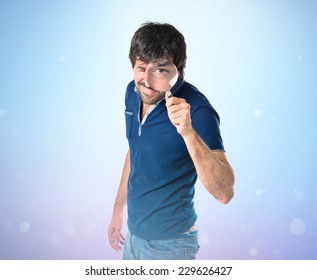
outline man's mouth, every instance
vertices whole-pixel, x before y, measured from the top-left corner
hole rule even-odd
[[[144,94],[149,95],[154,95],[158,93],[159,92],[150,87],[145,86],[145,84],[143,83],[138,84],[141,86],[141,89]]]

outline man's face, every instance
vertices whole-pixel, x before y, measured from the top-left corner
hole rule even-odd
[[[147,80],[147,76],[146,69],[148,65],[148,64],[138,59],[137,59],[133,69],[134,71],[134,78],[135,84],[139,92],[142,102],[149,105],[153,105],[157,103],[164,98],[165,94],[165,92],[157,91],[151,88],[148,83]]]

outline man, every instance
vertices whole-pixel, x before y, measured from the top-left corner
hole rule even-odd
[[[193,206],[194,188],[197,176],[208,191],[219,201],[225,204],[229,202],[233,196],[234,173],[226,157],[219,128],[219,116],[202,93],[196,88],[184,80],[184,70],[186,63],[186,45],[183,35],[171,25],[149,22],[144,24],[137,30],[132,39],[130,49],[129,56],[134,72],[134,79],[127,87],[125,100],[126,134],[129,144],[119,188],[115,202],[112,219],[108,231],[108,240],[113,249],[121,250],[124,243],[123,259],[194,259],[199,248],[198,239],[198,231],[195,225],[197,217]],[[146,67],[152,61],[161,58],[167,59],[176,65],[179,75],[177,83],[171,88],[172,98],[165,92],[161,92],[149,87],[147,80]],[[124,211],[126,203],[128,208],[128,226],[129,230],[125,239],[121,231],[124,218]]]

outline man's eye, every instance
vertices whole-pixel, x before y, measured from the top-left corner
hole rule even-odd
[[[160,73],[168,73],[168,70],[164,68],[157,68],[157,71]]]

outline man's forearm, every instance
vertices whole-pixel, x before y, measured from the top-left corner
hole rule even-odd
[[[199,178],[202,183],[209,192],[218,200],[223,203],[228,203],[233,196],[234,173],[223,152],[211,151],[209,148],[199,136],[193,128],[192,132],[183,137],[190,155],[193,161]]]
[[[114,207],[114,214],[117,212],[122,212],[124,209],[126,205],[127,197],[127,190],[128,180],[130,172],[130,153],[129,150],[126,156],[122,174],[121,179],[119,186],[118,192],[115,200]]]

